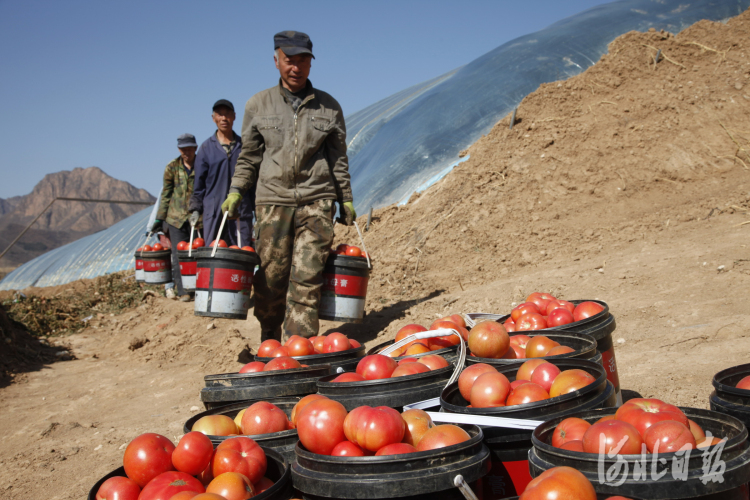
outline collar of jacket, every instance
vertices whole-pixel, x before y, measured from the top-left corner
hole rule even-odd
[[[315,90],[309,78],[307,80],[305,89],[309,94],[304,98],[300,104],[299,108],[302,108],[306,104],[315,98]],[[288,101],[283,87],[281,78],[280,77],[278,86],[279,92],[286,103],[291,107],[291,103]]]
[[[208,140],[212,141],[224,154],[227,154],[220,142],[218,141],[217,134],[218,131],[215,131]],[[241,146],[241,137],[233,131],[233,140],[235,141],[235,145],[232,151]]]
[[[177,168],[179,173],[180,172],[185,172],[185,168],[184,163],[181,156],[178,156],[173,162]],[[194,168],[191,168],[189,171],[188,177],[194,175]]]

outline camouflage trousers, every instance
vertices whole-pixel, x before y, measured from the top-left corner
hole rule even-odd
[[[321,200],[299,207],[260,205],[256,206],[256,249],[261,261],[260,269],[255,276],[253,285],[255,302],[254,313],[261,325],[262,337],[280,340],[280,329],[282,325],[286,336],[297,335],[307,338],[318,335],[319,327],[318,311],[323,281],[323,271],[333,239],[334,215],[335,209],[333,200]]]

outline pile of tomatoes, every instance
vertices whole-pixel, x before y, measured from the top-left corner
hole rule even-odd
[[[459,339],[454,335],[436,337],[412,341],[388,354],[386,356],[395,357],[407,356],[421,354],[454,346],[459,343]],[[418,324],[410,324],[403,327],[398,331],[393,342],[399,342],[410,335],[421,332],[440,329],[453,329],[459,332],[464,340],[468,339],[469,332],[466,328],[465,322],[460,315],[456,314],[439,319],[432,323],[429,330],[423,326]]]
[[[148,433],[139,436],[129,443],[124,453],[123,464],[127,477],[113,477],[105,481],[96,494],[97,500],[116,498],[120,500],[177,500],[196,498],[196,494],[211,493],[219,497],[208,496],[204,498],[223,498],[227,500],[244,500],[256,495],[272,486],[273,482],[265,476],[268,461],[264,452],[255,441],[246,437],[237,437],[228,439],[215,448],[205,434],[193,431],[184,435],[176,446],[167,438],[158,434]]]
[[[690,419],[677,407],[656,399],[635,398],[628,401],[619,408],[614,415],[606,416],[592,424],[582,419],[573,417],[563,420],[554,430],[551,443],[556,448],[587,453],[626,454],[641,454],[644,447],[649,453],[667,453],[685,449],[703,448],[719,443],[721,439],[714,437],[707,438],[705,432],[697,423]]]
[[[261,343],[258,349],[257,356],[263,358],[286,356],[294,357],[345,351],[361,347],[360,343],[354,339],[350,339],[344,334],[337,332],[329,333],[331,334],[312,337],[308,339],[297,335],[292,335],[283,345],[278,341],[274,339],[268,339]]]
[[[253,404],[239,412],[233,419],[226,415],[209,415],[202,417],[196,421],[191,430],[214,436],[228,436],[241,434],[251,436],[285,431],[295,428],[292,422],[280,408],[269,402],[261,401]]]
[[[266,372],[299,368],[305,368],[309,365],[299,363],[296,359],[288,356],[279,356],[266,363],[258,361],[254,361],[246,364],[240,369],[238,373],[245,373]]]
[[[203,238],[194,238],[192,245],[192,249],[196,249],[201,248],[205,246],[205,242]],[[191,247],[189,241],[182,241],[177,244],[177,250],[182,251],[189,250]]]
[[[419,358],[404,358],[397,363],[393,358],[379,354],[374,354],[362,358],[357,365],[356,372],[346,372],[341,374],[331,381],[336,383],[347,382],[356,382],[368,380],[373,380],[398,377],[423,373],[451,366],[446,359],[439,355],[429,355]]]
[[[159,243],[157,243],[152,246],[150,245],[145,245],[136,249],[136,252],[148,252],[155,251],[153,252],[165,250],[164,246]]]
[[[604,310],[601,304],[591,301],[586,301],[576,305],[564,300],[560,300],[549,294],[534,292],[527,297],[526,301],[513,309],[510,316],[503,324],[508,332],[539,330],[568,324],[588,318]]]
[[[579,390],[595,381],[595,377],[583,370],[573,369],[562,371],[553,364],[546,361],[537,359],[525,362],[518,369],[515,381],[511,383],[506,376],[496,370],[493,366],[482,363],[471,365],[462,372],[458,380],[459,391],[464,399],[474,408],[504,407],[544,400]]]
[[[573,468],[564,466],[549,469],[538,476],[529,483],[519,500],[545,500],[555,498],[574,498],[578,500],[597,500],[597,495],[591,482],[579,471]],[[630,500],[629,498],[618,496],[612,496],[605,500]]]
[[[367,258],[368,256],[366,252],[362,251],[359,247],[342,243],[337,246],[336,249],[330,249],[330,254],[335,255],[343,255],[353,257],[358,257]]]
[[[466,431],[455,425],[435,425],[427,413],[421,410],[408,410],[402,414],[391,408],[382,406],[378,407],[362,406],[347,412],[342,404],[317,394],[304,397],[295,407],[292,416],[292,422],[296,426],[301,444],[309,451],[316,454],[349,457],[378,455],[392,455],[437,449],[466,441],[471,438]]]

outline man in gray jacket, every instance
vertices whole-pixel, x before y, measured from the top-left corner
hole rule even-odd
[[[279,85],[257,93],[246,104],[242,130],[242,147],[228,196],[221,208],[235,218],[242,195],[249,189],[256,189],[256,248],[262,263],[254,280],[255,298],[255,314],[261,325],[262,339],[273,338],[280,340],[282,323],[286,335],[315,336],[319,331],[318,309],[323,281],[322,274],[333,239],[335,202],[339,202],[340,222],[351,226],[356,216],[353,205],[346,149],[346,131],[342,109],[336,100],[328,94],[313,87],[308,79],[312,57],[312,43],[305,33],[286,31],[274,35],[274,60],[280,75]]]

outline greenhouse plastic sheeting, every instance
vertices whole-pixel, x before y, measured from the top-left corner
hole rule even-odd
[[[105,274],[134,268],[134,255],[136,248],[144,244],[146,235],[145,231],[152,208],[147,208],[117,223],[109,228],[48,252],[24,264],[6,276],[0,283],[0,290],[21,289],[31,286],[41,287],[58,285],[84,278],[92,278]]]
[[[351,177],[356,210],[360,213],[407,199],[410,194],[436,178],[459,159],[458,153],[476,141],[542,83],[565,79],[581,72],[595,63],[607,50],[607,45],[618,36],[632,30],[645,31],[652,27],[676,33],[701,19],[723,20],[741,13],[750,6],[750,0],[624,0],[595,7],[556,23],[538,32],[515,39],[493,50],[464,66],[442,76],[395,94],[346,118]]]

